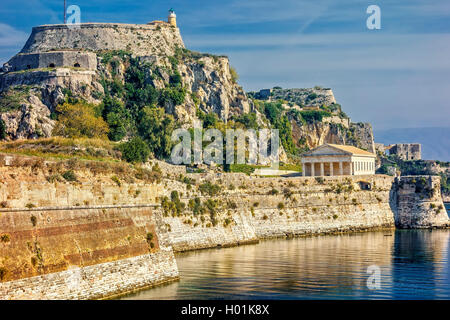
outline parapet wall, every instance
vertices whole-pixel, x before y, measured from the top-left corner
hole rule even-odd
[[[400,159],[405,160],[421,160],[421,144],[415,143],[412,143],[408,144],[395,144],[391,146],[390,145],[389,154],[392,155],[397,155]]]
[[[173,27],[167,24],[136,24],[102,23],[83,23],[78,25],[69,27],[68,25],[47,25],[34,27],[30,36],[20,53],[37,53],[46,52],[54,50],[75,49],[82,49],[90,51],[113,50],[127,50],[141,56],[154,55],[161,55],[170,56],[174,55],[176,46],[185,48],[178,28]]]

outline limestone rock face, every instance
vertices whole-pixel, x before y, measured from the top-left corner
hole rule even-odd
[[[187,90],[193,93],[193,96],[188,96],[185,110],[190,111],[190,116],[193,117],[192,111],[195,111],[195,107],[194,96],[198,99],[197,103],[201,110],[207,113],[212,112],[216,113],[224,121],[228,120],[231,116],[250,112],[250,104],[243,89],[232,80],[228,58],[224,57],[214,57],[206,56],[196,60],[187,59],[177,67],[183,79],[183,83]]]
[[[50,118],[50,109],[45,105],[41,101],[36,95],[30,95],[25,102],[21,105],[20,109],[0,114],[1,119],[3,120],[6,126],[6,132],[9,137],[13,139],[29,139],[41,137],[50,137],[55,123]]]
[[[368,123],[350,123],[348,128],[339,124],[340,123],[327,122],[325,117],[324,121],[317,121],[310,123],[303,124],[298,122],[293,119],[291,121],[294,141],[304,140],[303,146],[305,146],[311,149],[326,143],[350,145],[353,145],[373,153],[375,152],[372,126]]]
[[[324,105],[328,106],[337,102],[334,96],[333,91],[329,88],[316,87],[312,88],[300,88],[284,89],[277,87],[272,88],[274,89],[264,89],[257,92],[249,93],[253,96],[258,99],[265,100],[272,100],[274,101],[279,99],[289,101],[298,105],[312,107],[320,107]]]
[[[224,122],[234,115],[250,112],[251,104],[242,88],[236,83],[231,74],[228,58],[190,52],[184,49],[184,44],[178,29],[162,22],[145,25],[114,24],[106,23],[92,23],[82,24],[77,28],[69,28],[64,25],[54,25],[35,27],[30,37],[18,56],[51,52],[58,50],[70,53],[74,50],[93,52],[97,54],[97,70],[58,65],[54,68],[45,68],[15,71],[14,66],[10,65],[0,76],[0,93],[16,86],[29,86],[41,92],[39,96],[41,103],[37,109],[45,105],[49,112],[41,113],[41,117],[47,117],[59,103],[63,102],[68,92],[91,103],[100,103],[104,89],[100,82],[104,78],[110,81],[116,79],[124,83],[124,76],[128,66],[126,61],[114,55],[107,64],[102,61],[104,52],[126,52],[150,66],[146,69],[149,83],[160,91],[169,85],[173,73],[178,72],[181,76],[181,82],[186,91],[185,101],[180,105],[174,105],[173,101],[166,101],[164,107],[167,113],[173,114],[178,121],[185,126],[190,126],[196,118],[198,108],[204,112],[215,112]],[[15,139],[24,135],[16,133],[18,111],[3,115],[8,122],[17,119],[8,125],[10,138]],[[171,65],[169,58],[174,57],[181,49],[182,53],[176,66]],[[31,133],[33,126],[27,126],[27,137],[41,136],[38,132]],[[45,136],[50,133],[44,131]]]
[[[396,194],[397,203],[396,204],[397,210],[395,218],[396,226],[400,228],[418,229],[421,228],[446,228],[450,227],[450,221],[443,203],[440,191],[440,176],[402,176],[396,179],[394,186],[394,191]]]

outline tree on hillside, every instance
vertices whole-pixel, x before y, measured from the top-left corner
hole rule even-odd
[[[170,155],[172,145],[171,136],[175,126],[174,116],[166,114],[163,108],[151,107],[144,107],[140,113],[138,129],[139,134],[146,142],[151,150],[157,158],[164,158]]]
[[[107,123],[100,117],[96,116],[95,111],[95,106],[84,102],[79,101],[78,103],[72,104],[67,102],[56,107],[57,122],[52,134],[72,138],[87,137],[90,138],[106,138],[109,131]]]
[[[131,140],[127,142],[120,145],[119,149],[122,153],[122,158],[128,162],[146,162],[150,153],[150,150],[146,143],[139,137],[136,137]]]
[[[6,138],[6,127],[5,123],[1,118],[0,121],[0,140],[2,140]]]

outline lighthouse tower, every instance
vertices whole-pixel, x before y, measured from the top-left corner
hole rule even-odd
[[[168,19],[168,23],[173,26],[176,27],[177,27],[176,20],[176,15],[173,9],[171,8],[169,11]]]

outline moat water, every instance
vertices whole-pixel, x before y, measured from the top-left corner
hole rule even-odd
[[[397,230],[391,231],[299,238],[288,240],[284,239],[263,241],[258,244],[219,249],[213,249],[189,252],[176,255],[181,281],[143,291],[125,297],[122,299],[450,299],[450,230]],[[450,204],[446,204],[447,212],[450,212]],[[380,275],[377,279],[377,269]]]

